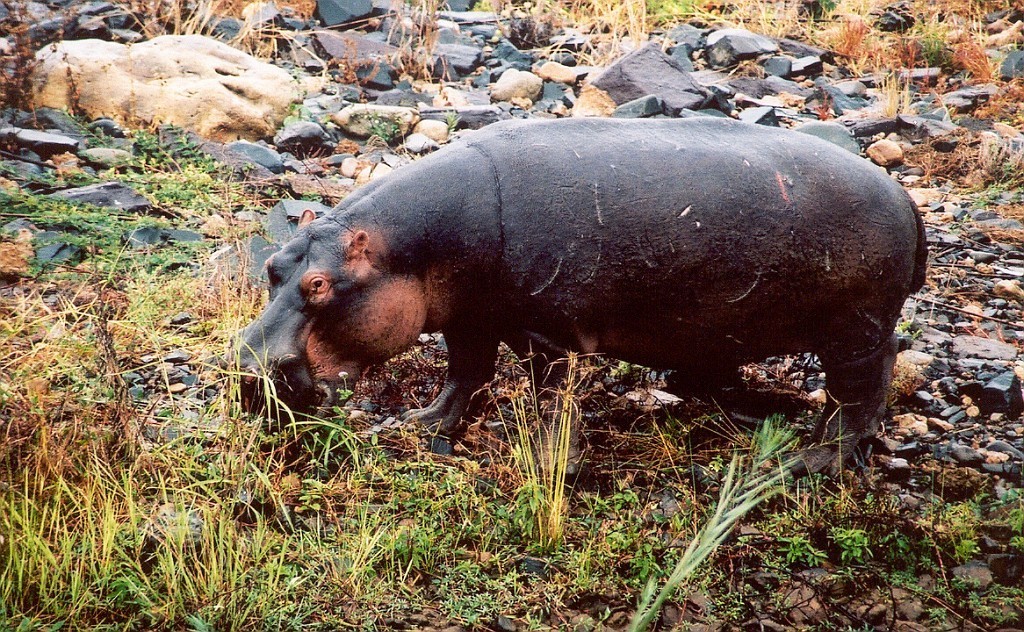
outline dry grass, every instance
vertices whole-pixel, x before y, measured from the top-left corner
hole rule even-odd
[[[883,114],[888,117],[894,117],[898,115],[911,113],[911,105],[913,101],[913,97],[909,81],[903,79],[896,73],[890,73],[885,75],[879,83],[880,99]]]
[[[1018,80],[1007,85],[1005,89],[996,94],[987,102],[983,104],[976,110],[974,115],[979,118],[986,118],[1005,122],[1018,128],[1024,127],[1024,82]]]
[[[1014,244],[1019,248],[1024,246],[1024,230],[1020,229],[989,229],[984,232],[992,239],[999,242]],[[1009,204],[996,207],[1000,216],[1005,219],[1014,219],[1024,223],[1024,204]]]
[[[750,1],[736,3],[727,14],[726,18],[751,31],[773,37],[782,38],[797,38],[805,36],[809,25],[805,17],[801,13],[799,2],[776,2],[769,0],[748,0]]]
[[[4,54],[0,54],[0,106],[26,110],[31,102],[32,85],[31,78],[32,72],[36,65],[34,46],[29,35],[28,19],[20,5],[14,4],[4,26],[9,37],[10,49]]]
[[[143,31],[147,39],[166,34],[209,34],[213,26],[212,21],[219,15],[228,14],[228,4],[234,0],[202,0],[191,7],[183,2],[172,0],[131,0],[128,4],[129,11],[135,15],[143,26]]]
[[[986,184],[1000,184],[1014,190],[1024,185],[1024,151],[1019,144],[1014,146],[993,134],[984,134],[980,138],[978,168],[985,174]]]
[[[839,55],[845,58],[853,60],[862,58],[865,54],[865,44],[871,28],[867,21],[860,15],[848,15],[842,17],[838,25],[826,33],[826,44]]]
[[[935,151],[934,142],[943,142],[946,138],[915,146],[906,152],[906,163],[923,168],[927,176],[949,181],[959,187],[976,190],[991,186],[998,186],[1011,189],[1024,185],[1024,152],[1013,148],[1006,142],[990,134],[976,134],[960,128],[951,133],[958,142],[956,148],[950,152]]]
[[[399,63],[403,72],[417,79],[432,79],[435,74],[433,52],[437,42],[438,30],[434,16],[443,3],[439,0],[416,0],[411,7],[410,15],[395,21],[391,36],[399,35]],[[437,69],[443,73],[445,69]]]
[[[536,389],[526,388],[514,395],[511,400],[513,419],[506,421],[506,426],[515,429],[517,442],[513,449],[514,459],[523,481],[519,494],[525,497],[533,515],[534,536],[538,545],[546,550],[552,550],[562,541],[569,507],[567,476],[570,463],[573,435],[581,430],[573,426],[578,425],[580,413],[576,392],[580,386],[577,357],[571,354],[567,360],[565,381],[558,389],[553,419],[547,419],[537,398]]]
[[[638,47],[647,41],[649,32],[647,20],[647,2],[643,0],[626,0],[622,2],[613,2],[609,0],[570,0],[559,7],[565,20],[583,32],[591,35],[592,39],[590,48],[583,56],[582,63],[597,65],[605,65],[622,54]]]
[[[814,43],[837,53],[845,66],[857,73],[887,72],[900,68],[916,68],[931,66],[967,70],[978,82],[992,79],[993,66],[981,46],[985,36],[981,33],[982,15],[1005,7],[1005,3],[951,0],[936,3],[919,0],[914,3],[913,12],[918,21],[907,33],[888,33],[880,31],[876,25],[877,15],[891,3],[878,0],[840,0],[828,20],[803,28],[803,36]],[[757,7],[757,2],[740,4]]]
[[[198,0],[193,3],[180,0],[128,0],[127,5],[129,12],[137,16],[145,34],[149,38],[164,34],[209,34],[217,17],[229,16],[245,20],[248,14],[258,10],[260,3],[249,0]],[[316,0],[278,0],[272,3],[280,9],[289,8],[300,18],[307,19],[312,16],[316,6]]]
[[[974,37],[970,37],[955,44],[953,50],[953,62],[955,66],[966,71],[971,79],[980,82],[989,82],[995,78],[996,72],[994,60],[988,56],[984,47],[979,40]]]

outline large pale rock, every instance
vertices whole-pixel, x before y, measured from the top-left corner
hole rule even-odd
[[[616,108],[616,102],[604,91],[592,85],[586,85],[581,89],[579,97],[574,105],[572,112],[572,117],[610,117]]]
[[[558,82],[570,85],[575,84],[581,74],[575,69],[553,61],[548,61],[537,68],[536,74],[543,80]]]
[[[904,153],[900,145],[887,139],[880,139],[867,148],[866,153],[871,160],[877,164],[884,167],[889,167],[898,165],[903,163],[904,157]]]
[[[363,138],[376,135],[389,142],[394,138],[408,135],[419,121],[420,117],[416,109],[398,106],[387,106],[372,104],[355,104],[346,107],[332,116],[332,120],[348,134]]]
[[[511,68],[504,72],[498,80],[491,87],[491,97],[493,101],[511,101],[515,99],[528,100],[532,102],[540,98],[543,86],[543,82],[541,78],[528,71],[522,71]]]
[[[414,132],[424,135],[439,144],[447,142],[450,134],[450,130],[448,124],[442,121],[428,120],[421,120],[415,127]]]
[[[239,139],[256,140],[270,137],[288,114],[291,104],[300,98],[297,85],[286,71],[252,57],[216,40],[198,35],[184,36],[168,35],[130,46],[99,40],[64,41],[41,49],[36,55],[37,65],[33,72],[33,100],[36,107],[66,108],[81,112],[91,118],[109,117],[125,124],[174,124],[194,131],[206,138],[220,142],[227,142]]]

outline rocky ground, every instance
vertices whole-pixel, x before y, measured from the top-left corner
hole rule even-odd
[[[324,213],[349,192],[489,123],[510,118],[726,116],[819,136],[872,160],[906,187],[925,216],[930,250],[928,284],[906,306],[889,424],[850,489],[862,502],[841,518],[864,532],[879,526],[916,542],[938,537],[923,530],[935,507],[968,503],[974,515],[969,546],[894,580],[895,557],[880,568],[814,556],[838,541],[825,523],[808,527],[806,549],[788,542],[788,573],[757,564],[755,550],[776,538],[769,518],[744,527],[715,566],[732,570],[665,609],[664,629],[833,627],[905,629],[1019,629],[1024,623],[1024,513],[1016,518],[1024,482],[1024,402],[1022,398],[1024,321],[1024,194],[1024,109],[1024,12],[1018,7],[973,16],[943,10],[940,48],[893,56],[891,67],[866,67],[856,55],[857,21],[832,14],[820,26],[849,31],[829,47],[740,27],[707,11],[666,23],[643,41],[609,40],[606,33],[518,7],[497,14],[460,5],[433,14],[422,5],[391,8],[386,2],[320,1],[312,13],[267,3],[191,23],[202,38],[156,37],[174,26],[168,15],[159,27],[132,6],[100,1],[0,3],[0,47],[9,81],[0,126],[0,185],[4,190],[1,297],[10,311],[66,271],[87,269],[96,251],[88,227],[31,211],[26,199],[57,199],[138,219],[106,228],[126,256],[169,257],[168,266],[236,279],[247,268],[258,282],[260,263],[291,235],[304,208]],[[623,447],[623,439],[679,419],[707,419],[716,405],[664,394],[664,375],[629,366],[599,366],[581,396],[587,414],[590,472],[579,489],[614,497],[623,469],[646,458],[640,448]],[[145,351],[115,349],[146,446],[217,431],[217,421],[201,411],[225,395],[194,348]],[[349,419],[363,434],[388,443],[396,413],[436,392],[443,359],[443,342],[427,335],[415,352],[375,374],[354,398]],[[192,213],[190,203],[155,197],[137,168],[156,146],[181,160],[212,160],[245,189],[249,202]],[[824,378],[813,357],[774,359],[746,370],[751,389],[779,394],[790,414],[804,417],[822,401]],[[541,623],[556,627],[617,629],[627,622],[630,598],[597,590],[579,592]],[[912,3],[898,2],[862,17],[863,28],[897,48],[933,18]],[[449,451],[473,459],[505,451],[499,399],[483,405],[477,422]],[[667,520],[679,509],[676,497],[639,468],[628,479],[655,500],[646,520]],[[473,618],[427,611],[374,625],[455,629]],[[161,326],[185,335],[204,330],[203,307],[182,302]],[[690,472],[695,485],[715,488],[715,470],[697,458]],[[482,623],[511,630],[531,619],[512,612]],[[714,445],[715,424],[697,421],[694,443]],[[31,393],[34,385],[7,378],[4,389]],[[495,387],[518,379],[507,362]],[[806,3],[805,23],[825,3]],[[863,498],[891,500],[884,513]],[[156,136],[137,134],[160,123]],[[731,598],[741,615],[726,615]],[[166,410],[185,411],[167,423]]]

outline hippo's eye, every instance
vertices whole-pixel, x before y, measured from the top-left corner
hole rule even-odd
[[[322,273],[315,272],[306,275],[302,281],[302,287],[307,298],[311,300],[315,300],[325,297],[329,292],[331,285],[330,279]]]

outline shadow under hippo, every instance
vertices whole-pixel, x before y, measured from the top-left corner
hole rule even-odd
[[[647,120],[579,119],[503,122],[488,127],[355,192],[324,219],[305,213],[298,234],[268,262],[270,301],[260,318],[244,330],[238,360],[250,377],[242,386],[250,408],[259,408],[259,376],[270,376],[282,401],[296,411],[311,411],[330,402],[333,389],[411,346],[422,332],[443,332],[449,351],[448,376],[440,395],[427,407],[404,416],[443,436],[457,428],[474,392],[492,379],[500,340],[522,357],[530,351],[598,353],[645,366],[672,369],[708,388],[728,381],[740,365],[775,355],[814,352],[825,367],[830,402],[802,454],[805,469],[816,472],[848,459],[858,442],[879,432],[896,352],[894,329],[906,298],[924,284],[927,253],[923,224],[910,197],[882,169],[830,143],[799,133],[713,118]]]

